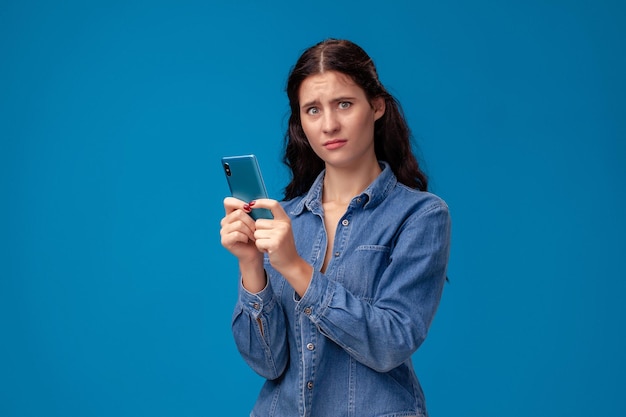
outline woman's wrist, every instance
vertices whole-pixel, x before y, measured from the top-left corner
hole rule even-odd
[[[267,280],[263,264],[263,259],[261,256],[260,261],[250,262],[240,262],[239,267],[242,279],[242,284],[246,290],[252,293],[257,293],[263,290],[267,284]]]
[[[297,257],[287,268],[281,268],[281,273],[299,295],[303,296],[307,289],[310,283],[313,272],[313,267],[301,257]]]

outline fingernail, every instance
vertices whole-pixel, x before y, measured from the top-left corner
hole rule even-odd
[[[246,211],[251,211],[251,209],[250,204],[246,204],[243,206],[243,210]]]
[[[256,201],[254,200],[248,203],[249,208],[250,207],[254,206],[256,203]]]

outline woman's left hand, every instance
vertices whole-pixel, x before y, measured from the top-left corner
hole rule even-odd
[[[291,220],[278,201],[270,199],[259,199],[249,204],[254,208],[262,208],[269,209],[272,213],[274,219],[258,219],[255,224],[256,228],[254,235],[256,247],[261,251],[267,253],[271,265],[288,280],[294,289],[302,296],[308,287],[313,270],[311,266],[298,255],[291,226]]]

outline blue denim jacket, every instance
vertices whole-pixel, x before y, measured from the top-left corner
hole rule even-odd
[[[307,194],[282,204],[290,217],[298,253],[313,266],[315,271],[306,293],[300,298],[281,275],[265,260],[268,284],[260,293],[252,294],[240,285],[239,298],[233,316],[232,329],[237,347],[249,366],[266,379],[251,415],[257,417],[330,417],[339,416],[374,417],[427,416],[424,396],[411,364],[411,356],[424,340],[440,300],[446,275],[450,241],[450,219],[446,203],[432,194],[411,189],[398,182],[388,165],[382,161],[383,172],[363,193],[353,199],[337,226],[332,258],[324,274],[320,272],[327,245],[321,197],[324,171],[317,179]]]

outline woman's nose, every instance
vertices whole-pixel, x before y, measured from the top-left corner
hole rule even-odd
[[[332,110],[331,112],[325,112],[324,114],[322,127],[324,134],[331,134],[336,132],[339,130],[340,126],[338,119]]]

